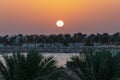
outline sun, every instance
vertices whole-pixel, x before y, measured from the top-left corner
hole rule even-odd
[[[63,27],[64,26],[64,22],[62,20],[58,20],[56,23],[57,26],[59,27]]]

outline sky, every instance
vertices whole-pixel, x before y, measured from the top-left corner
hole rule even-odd
[[[120,0],[0,0],[0,35],[4,35],[9,34],[9,35],[20,34],[51,34],[68,33],[72,34],[77,32],[88,33],[86,34],[99,33],[104,33],[106,32],[112,34],[110,33],[120,32]],[[62,28],[58,28],[56,25],[56,21],[59,20],[63,20],[65,24]]]

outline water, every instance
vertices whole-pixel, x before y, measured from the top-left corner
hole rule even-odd
[[[78,55],[80,54],[78,53],[41,53],[42,55],[46,57],[50,56],[54,56],[54,57],[57,61],[57,66],[65,66],[67,60],[68,61],[69,61],[71,56]],[[0,55],[0,60],[3,60],[2,55]],[[12,55],[10,52],[8,55]],[[24,54],[26,54],[25,52]]]

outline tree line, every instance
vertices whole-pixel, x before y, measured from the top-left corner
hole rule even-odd
[[[7,35],[3,36],[0,36],[0,44],[9,45],[21,45],[27,43],[25,44],[34,43],[47,43],[45,44],[50,43],[48,44],[55,43],[61,43],[65,44],[70,43],[82,43],[86,46],[93,46],[94,44],[105,45],[120,45],[120,32],[116,32],[118,33],[110,34],[106,33],[100,34],[101,33],[93,34],[89,34],[89,35],[81,33],[74,33],[73,35],[69,34],[58,34],[42,35],[22,35],[22,34],[11,36]]]
[[[118,53],[115,55],[114,55],[109,51],[103,50],[99,52],[93,53],[90,49],[86,49],[83,53],[78,56],[71,56],[70,61],[67,61],[66,66],[67,67],[57,67],[56,62],[57,64],[57,62],[53,56],[45,57],[36,51],[35,50],[31,51],[27,54],[26,55],[18,53],[18,54],[7,55],[3,55],[3,60],[1,61],[0,59],[0,70],[1,78],[0,80],[120,80],[120,53]]]

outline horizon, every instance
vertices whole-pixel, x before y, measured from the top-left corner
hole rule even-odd
[[[94,34],[95,35],[99,34],[102,35],[107,33],[105,31],[105,33],[91,33],[87,34],[87,33],[76,32],[74,33],[64,33],[52,34],[20,34],[22,33],[14,34],[11,35],[11,34],[0,35],[1,37],[6,36],[12,37],[20,35],[27,36],[33,36],[38,35],[36,36],[44,35],[44,36],[57,35],[55,36],[62,34],[62,35],[69,34],[72,36],[77,33],[81,33],[81,34],[89,36],[89,35]],[[120,32],[117,32],[113,33],[108,33],[107,34],[111,36],[114,34],[119,33],[120,35]]]
[[[101,33],[99,34],[105,33],[114,34],[112,33],[120,32],[120,4],[119,6],[120,0],[76,0],[52,0],[40,0],[42,1],[36,0],[37,1],[31,0],[7,0],[1,0],[0,3],[0,35],[14,35],[21,34],[25,35],[40,34],[50,35],[51,34],[65,34],[65,33],[69,34],[73,34],[79,32],[83,33],[84,34],[94,34]],[[62,20],[64,22],[64,26],[60,27],[56,26],[56,23],[58,20]]]

